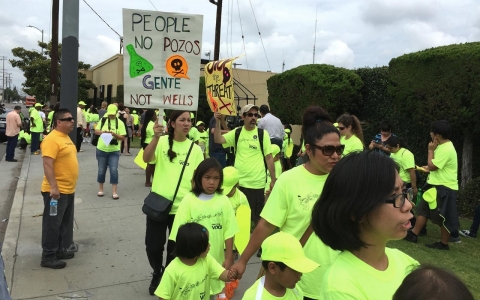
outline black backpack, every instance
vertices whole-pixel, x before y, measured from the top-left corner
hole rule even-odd
[[[258,136],[263,159],[265,171],[266,175],[268,170],[267,165],[265,158],[263,146],[264,130],[265,129],[262,129],[258,128]],[[242,126],[235,129],[235,147],[234,145],[235,155],[237,152],[237,146],[240,134],[242,130],[243,126]]]

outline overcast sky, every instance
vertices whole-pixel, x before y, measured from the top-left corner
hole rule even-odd
[[[393,58],[403,54],[441,45],[478,41],[480,37],[480,3],[472,0],[327,0],[320,1],[307,0],[223,0],[223,11],[221,53],[222,58],[244,54],[237,62],[243,64],[238,68],[277,72],[282,72],[282,64],[285,60],[285,70],[313,62],[316,11],[318,6],[315,63],[325,63],[347,68],[372,67],[386,65]],[[42,39],[40,31],[26,26],[31,25],[44,30],[44,41],[51,40],[51,0],[3,0],[0,12],[0,55],[13,59],[11,49],[15,47],[40,50],[36,42]],[[216,7],[207,0],[177,0],[173,1],[155,0],[85,0],[116,31],[122,36],[122,8],[198,14],[204,15],[202,53],[213,51]],[[80,60],[93,66],[119,52],[119,37],[81,0],[80,11],[79,56]],[[20,89],[24,79],[21,71],[14,68],[5,60],[5,72],[12,73],[13,85]],[[59,40],[61,43],[62,4],[60,0],[60,17]],[[258,34],[255,17],[262,36],[265,52]],[[242,39],[242,26],[246,51]]]

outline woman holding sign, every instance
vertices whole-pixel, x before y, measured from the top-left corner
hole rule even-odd
[[[164,246],[167,241],[167,237],[166,232],[167,228],[171,231],[176,212],[180,203],[183,198],[192,188],[191,180],[197,167],[204,158],[200,146],[192,144],[187,135],[192,125],[189,111],[172,111],[168,125],[168,135],[165,135],[165,127],[157,121],[163,117],[158,117],[153,128],[154,132],[154,136],[144,151],[143,159],[147,163],[155,162],[155,171],[151,191],[173,201],[168,222],[164,223],[155,221],[147,217],[146,226],[146,235],[145,240],[147,256],[150,264],[153,270],[153,276],[149,288],[150,295],[153,295],[161,279],[164,270],[167,265],[174,259],[173,251],[175,244],[172,240],[168,240],[167,249],[167,255],[165,267],[163,266],[163,256]],[[183,176],[181,174],[184,167]]]

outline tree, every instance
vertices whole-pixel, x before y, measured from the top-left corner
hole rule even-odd
[[[328,111],[334,118],[345,112],[356,113],[358,109],[358,105],[362,97],[361,90],[363,83],[359,76],[354,71],[323,64],[315,64],[311,65],[304,65],[270,77],[267,81],[268,92],[269,94],[268,100],[271,111],[285,123],[296,124],[300,124],[303,113],[306,108],[311,105],[317,105],[322,107]]]
[[[23,71],[26,81],[22,85],[22,90],[29,95],[35,95],[38,100],[46,102],[50,94],[50,76],[51,52],[52,46],[51,42],[48,44],[39,42],[39,46],[46,49],[45,56],[34,50],[27,50],[21,47],[12,48],[12,54],[19,59],[11,59],[10,62],[13,67],[17,67]],[[79,99],[88,99],[88,90],[96,87],[91,81],[86,79],[86,75],[79,72],[78,79],[78,95]],[[79,70],[88,70],[91,66],[80,61],[78,65]],[[58,82],[60,85],[60,61],[59,59],[58,71],[59,77]],[[59,44],[59,54],[61,57],[61,44]]]
[[[397,114],[399,119],[408,120],[405,125],[415,124],[416,130],[411,129],[411,140],[424,144],[427,139],[431,121],[444,119],[450,122],[454,130],[452,141],[457,144],[455,148],[463,150],[458,152],[461,156],[461,186],[465,187],[466,183],[472,178],[473,137],[480,132],[480,120],[477,116],[480,112],[480,55],[480,43],[470,43],[433,48],[414,53],[404,55],[391,60],[389,66],[389,76],[391,83],[389,90]]]
[[[7,88],[5,88],[5,100],[9,102],[10,104],[12,101],[16,101],[20,100],[21,96],[19,94],[16,86],[15,85],[13,89]]]

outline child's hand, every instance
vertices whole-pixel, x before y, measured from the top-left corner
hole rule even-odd
[[[228,278],[230,281],[234,281],[235,280],[238,278],[238,274],[237,270],[233,269],[229,269],[231,270],[228,270]]]

